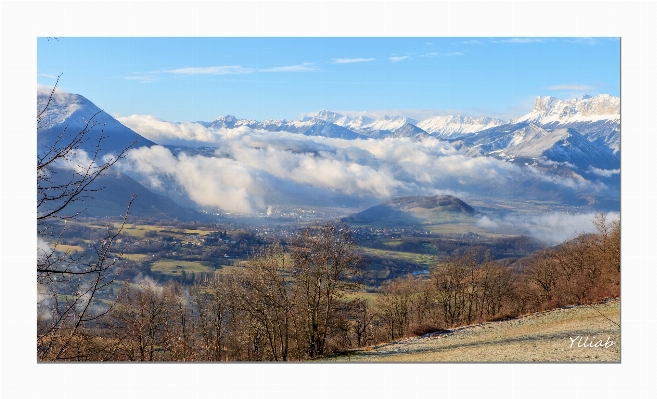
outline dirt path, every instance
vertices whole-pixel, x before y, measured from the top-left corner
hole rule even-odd
[[[610,300],[605,303],[595,305],[595,310],[589,306],[578,306],[533,314],[522,318],[508,321],[483,323],[478,325],[458,328],[442,335],[417,337],[380,345],[322,361],[355,362],[620,362],[620,328],[613,323],[620,323],[620,300]]]

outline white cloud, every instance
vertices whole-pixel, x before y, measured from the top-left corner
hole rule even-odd
[[[481,41],[473,39],[474,40],[469,40],[461,42],[464,44],[472,44],[481,45],[482,43]]]
[[[246,68],[239,66],[213,66],[211,67],[194,67],[180,68],[166,71],[166,72],[179,75],[214,75],[237,74],[241,74],[250,73],[255,70],[251,68]]]
[[[141,73],[137,73],[131,76],[125,77],[126,80],[132,80],[137,81],[141,83],[149,83],[161,80],[161,76],[155,74]]]
[[[388,58],[388,59],[393,62],[397,62],[402,61],[409,58],[409,56],[392,56]]]
[[[272,197],[296,200],[299,192],[308,193],[310,202],[320,200],[322,196],[335,195],[353,198],[387,198],[391,196],[433,194],[438,191],[469,192],[476,191],[494,193],[501,187],[510,187],[526,180],[540,180],[566,188],[588,187],[589,182],[547,176],[535,168],[525,168],[490,157],[468,157],[447,142],[430,137],[420,142],[408,138],[352,140],[308,136],[284,132],[273,132],[242,127],[234,129],[214,129],[191,123],[184,124],[165,122],[151,116],[133,116],[120,120],[147,138],[173,143],[216,147],[214,156],[188,155],[184,152],[175,156],[163,146],[130,150],[123,168],[139,175],[139,180],[147,182],[152,188],[165,189],[172,182],[184,191],[191,200],[202,207],[217,208],[232,212],[249,213],[265,210]]]
[[[578,84],[562,84],[560,85],[555,85],[547,87],[548,90],[558,90],[579,91],[589,91],[594,90],[597,88],[594,86]]]
[[[137,132],[144,137],[159,144],[184,144],[196,143],[196,145],[212,143],[216,142],[216,138],[217,132],[208,129],[197,123],[191,122],[175,123],[167,122],[150,115],[130,115],[132,116],[122,117],[118,116],[116,119],[124,125]]]
[[[53,250],[50,246],[43,238],[39,237],[37,239],[37,258],[40,259],[44,259],[51,254]]]
[[[531,215],[516,215],[500,218],[484,216],[478,220],[477,226],[489,232],[497,232],[523,234],[530,235],[542,241],[548,245],[554,245],[573,238],[579,234],[596,232],[593,222],[595,215],[594,213],[584,213],[580,214],[562,213],[551,212],[547,213]],[[607,213],[607,221],[615,220],[619,219],[620,215],[614,212]]]
[[[571,43],[576,43],[589,45],[593,45],[597,44],[598,40],[596,38],[588,37],[582,37],[580,38],[567,39],[564,41]]]
[[[620,169],[616,169],[610,170],[601,169],[591,166],[589,168],[589,172],[593,173],[600,176],[606,177],[610,177],[615,174],[620,174]]]
[[[234,212],[245,213],[252,213],[265,207],[262,199],[252,194],[259,192],[257,176],[253,176],[249,168],[233,160],[225,158],[215,158],[199,156],[189,156],[183,153],[176,157],[166,148],[159,146],[149,147],[144,147],[130,151],[126,158],[129,168],[150,178],[153,186],[161,185],[161,179],[167,178],[172,179],[185,190],[190,199],[200,206],[218,208]]]
[[[316,70],[313,63],[303,63],[303,64],[287,66],[275,67],[270,68],[261,70],[261,72],[299,72],[312,71]]]
[[[494,41],[494,42],[503,43],[516,43],[523,44],[542,43],[546,41],[547,40],[540,38],[510,38],[512,39],[507,39]]]
[[[152,71],[148,72],[136,72],[129,76],[125,77],[126,80],[134,80],[143,83],[149,83],[161,80],[166,77],[175,76],[217,75],[245,74],[255,72],[255,69],[234,65],[230,66],[221,66],[199,67],[188,67],[165,70]]]
[[[463,55],[463,53],[459,52],[443,53],[432,52],[421,55],[420,56],[420,57],[429,58],[439,57],[439,56],[443,57],[447,57]]]
[[[363,62],[368,62],[373,61],[376,59],[374,58],[339,58],[335,59],[332,59],[332,62],[336,64],[356,63]]]

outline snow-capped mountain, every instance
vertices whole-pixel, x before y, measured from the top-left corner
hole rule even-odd
[[[407,124],[411,124],[414,125],[418,122],[412,119],[400,116],[384,116],[379,118],[373,122],[365,125],[360,128],[363,130],[385,130],[393,132]]]
[[[351,140],[361,138],[362,136],[351,130],[323,120],[314,118],[306,121],[292,121],[281,126],[277,131],[284,131],[292,133],[299,133],[308,136],[321,136],[325,137],[347,139]]]
[[[603,120],[620,120],[620,98],[611,96],[606,94],[603,94],[593,97],[586,95],[581,98],[577,98],[572,100],[563,100],[549,96],[537,98],[533,108],[529,113],[515,120],[514,122],[530,122],[542,125],[550,124],[556,122],[560,124],[566,124],[584,122],[595,122]]]
[[[118,154],[133,143],[133,148],[154,145],[152,141],[148,140],[122,124],[81,95],[65,93],[56,93],[48,104],[50,92],[37,92],[37,115],[41,114],[37,134],[38,154],[42,154],[62,135],[60,143],[67,143],[75,135],[87,128],[86,139],[80,144],[80,148],[92,155],[95,151],[100,137],[103,137],[98,153],[100,157],[109,154]]]
[[[374,120],[368,117],[364,116],[360,116],[353,119],[346,117],[337,121],[336,120],[336,124],[347,128],[351,130],[356,131],[362,130],[364,126],[368,125],[374,122]]]
[[[477,118],[473,117],[447,115],[449,116],[438,116],[422,120],[416,126],[437,137],[453,139],[468,134],[475,134],[483,130],[502,125],[506,122],[496,118],[486,117],[481,117]]]
[[[306,122],[310,120],[320,120],[334,124],[348,129],[352,131],[368,137],[381,138],[387,136],[408,124],[414,125],[418,123],[412,119],[400,116],[384,116],[374,120],[364,116],[360,116],[354,119],[335,112],[324,110],[320,110],[316,116],[312,117],[304,117],[300,122]]]
[[[423,142],[429,147],[437,145],[436,138],[445,141],[438,144],[452,151],[452,146],[461,152],[454,162],[472,162],[485,171],[488,165],[501,166],[500,171],[510,170],[511,183],[502,185],[494,179],[468,187],[457,186],[459,190],[473,189],[477,192],[518,196],[530,194],[534,198],[553,195],[577,202],[585,198],[602,198],[607,195],[616,202],[620,178],[620,99],[603,95],[566,101],[548,97],[538,97],[532,110],[524,116],[509,122],[487,117],[438,116],[417,122],[401,116],[386,116],[375,120],[362,116],[353,119],[339,113],[325,110],[300,120],[271,119],[262,121],[243,119],[230,115],[220,116],[211,122],[179,123],[161,121],[149,116],[140,116],[145,122],[131,124],[123,118],[124,123],[156,140],[181,136],[175,145],[163,141],[177,157],[181,153],[205,157],[232,157],[230,151],[217,151],[212,142],[183,135],[188,129],[208,135],[225,133],[217,130],[243,129],[238,135],[224,135],[238,145],[251,145],[252,136],[265,143],[270,136],[276,144],[290,137],[285,133],[352,140],[388,139],[382,147],[409,146],[408,140],[394,140],[401,137]],[[43,126],[38,132],[38,144],[41,151],[60,136],[66,127],[71,134],[79,131],[90,118],[98,123],[88,143],[95,144],[102,128],[106,137],[101,155],[123,149],[137,139],[137,147],[155,144],[126,127],[80,95],[57,95],[42,118]],[[351,143],[334,140],[298,139],[283,147],[296,155],[298,148],[318,154],[317,148],[349,148]],[[369,142],[356,144],[357,151],[345,150],[347,162],[366,160],[366,165],[378,165],[377,154],[367,154],[367,148],[378,148],[378,143]],[[171,176],[170,185],[162,178],[165,194],[171,197],[179,190],[181,199],[185,200],[186,191]],[[42,109],[47,101],[46,94],[37,97],[37,110]],[[411,143],[409,150],[422,152],[422,144]],[[201,143],[209,148],[187,148],[187,143]],[[473,157],[494,157],[499,160],[479,159],[475,161],[462,155]],[[440,174],[445,171],[437,166],[426,172]],[[165,134],[153,134],[160,128]],[[144,177],[137,176],[137,181],[146,181]],[[225,141],[216,141],[218,148]],[[502,159],[515,165],[498,162]]]
[[[425,131],[417,126],[410,123],[405,124],[388,135],[387,138],[397,138],[408,137],[418,141],[431,136]]]
[[[571,164],[586,170],[590,165],[601,169],[617,167],[618,159],[602,148],[590,142],[583,136],[573,129],[561,128],[550,131],[531,123],[505,135],[496,137],[495,140],[482,139],[477,141],[474,146],[486,151],[490,155],[495,155],[508,158],[520,157],[525,158],[537,158],[544,157],[552,161]]]
[[[620,98],[604,94],[593,97],[586,95],[581,98],[570,100],[563,100],[552,97],[537,97],[533,109],[527,114],[515,120],[514,122],[530,122],[541,126],[549,130],[561,128],[571,128],[583,135],[590,141],[601,142],[613,151],[616,155],[620,149]]]
[[[257,126],[258,122],[254,120],[250,119],[237,119],[235,116],[229,115],[219,117],[214,121],[206,125],[206,127],[218,129],[219,128],[225,128],[230,129],[237,128],[243,126],[254,128]]]
[[[458,144],[465,153],[470,156],[492,156],[513,161],[516,158],[540,160],[542,162],[555,162],[578,170],[580,174],[588,171],[590,167],[606,170],[619,169],[621,160],[605,146],[591,141],[572,128],[561,128],[550,130],[529,122],[518,123],[503,125],[480,132],[476,135],[470,135],[460,140]]]
[[[331,123],[336,123],[336,121],[347,118],[347,117],[335,112],[326,110],[321,110],[316,116],[312,117],[305,117],[300,121],[307,121],[311,119],[323,120],[324,121]]]

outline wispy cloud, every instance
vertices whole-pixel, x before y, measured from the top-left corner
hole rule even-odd
[[[606,177],[610,177],[615,174],[620,174],[620,169],[616,169],[608,170],[596,168],[592,166],[589,167],[589,172],[593,173],[600,176]]]
[[[55,79],[59,78],[57,77],[59,76],[52,74],[47,74],[43,73],[41,74],[37,74],[37,76],[45,77]]]
[[[313,63],[302,63],[304,64],[292,65],[288,66],[274,67],[266,69],[261,70],[261,72],[301,72],[312,71],[316,70],[316,69]]]
[[[597,44],[598,40],[596,38],[588,37],[583,37],[579,38],[575,38],[567,39],[564,41],[571,43],[577,43],[582,44],[593,45]]]
[[[156,73],[136,73],[132,75],[124,78],[127,80],[132,80],[137,81],[141,83],[149,83],[161,80],[163,76]]]
[[[464,54],[460,52],[440,53],[436,52],[432,52],[420,55],[420,57],[426,58],[443,57],[459,56]]]
[[[234,65],[232,66],[221,66],[199,67],[189,67],[143,72],[136,72],[129,76],[125,77],[126,80],[131,80],[138,81],[142,83],[149,83],[175,76],[180,77],[202,75],[220,75],[243,74],[251,73],[256,70],[252,68],[247,68],[240,66]]]
[[[238,74],[242,74],[254,72],[254,69],[250,68],[245,68],[241,66],[213,66],[211,67],[193,67],[181,68],[170,70],[165,71],[165,72],[178,75],[215,75]]]
[[[392,56],[388,58],[388,59],[393,62],[397,62],[405,60],[409,58],[409,56]]]
[[[540,38],[510,38],[512,39],[507,39],[494,41],[494,42],[499,43],[516,43],[523,44],[542,43],[546,41],[547,40]]]
[[[477,226],[491,232],[504,232],[508,233],[512,232],[530,235],[544,242],[549,245],[554,245],[572,238],[578,234],[594,232],[596,231],[592,221],[596,215],[592,213],[574,214],[558,213],[550,212],[538,215],[512,215],[499,218],[482,216],[477,223]],[[614,220],[620,217],[619,213],[611,212],[607,214],[608,220]]]
[[[335,58],[337,59],[332,59],[333,64],[346,64],[351,63],[368,62],[373,61],[376,59],[374,58]]]
[[[470,44],[481,45],[482,43],[481,41],[472,39],[474,40],[469,40],[461,42],[464,44]]]
[[[556,85],[550,86],[545,89],[550,90],[557,90],[578,91],[590,91],[596,89],[596,87],[594,86],[578,84],[563,84],[559,85]]]

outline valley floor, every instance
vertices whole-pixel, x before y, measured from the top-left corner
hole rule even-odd
[[[585,305],[570,307],[537,313],[513,320],[485,323],[453,329],[446,333],[412,338],[375,346],[343,355],[324,359],[320,361],[355,362],[620,362],[620,327],[614,323],[620,324],[620,300],[614,299],[592,306]]]

